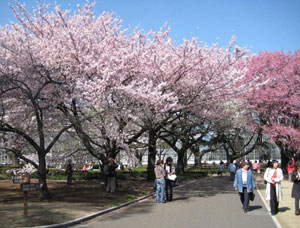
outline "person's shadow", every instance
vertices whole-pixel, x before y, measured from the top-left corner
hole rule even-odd
[[[280,207],[279,209],[278,207],[278,212],[284,212],[292,209],[288,207]]]
[[[263,207],[259,205],[257,206],[249,206],[249,211],[252,211],[257,210],[262,208]]]

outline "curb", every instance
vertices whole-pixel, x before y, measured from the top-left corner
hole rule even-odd
[[[269,206],[262,195],[259,189],[258,184],[256,187],[257,189],[257,193],[258,191],[259,195],[268,211],[268,212],[270,211],[270,207]],[[281,224],[279,222],[276,217],[277,216],[274,216],[270,215],[277,228],[282,228]]]
[[[126,207],[139,202],[148,198],[156,194],[154,193],[152,193],[137,199],[133,201],[128,202],[121,205],[103,210],[90,215],[79,218],[68,222],[57,224],[41,226],[32,227],[35,228],[52,228],[67,227],[75,225],[80,223],[94,218],[111,212],[115,211],[124,207]]]

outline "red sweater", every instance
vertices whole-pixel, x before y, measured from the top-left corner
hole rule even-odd
[[[288,170],[287,168],[288,172],[293,172],[295,169],[294,164],[295,166],[295,162],[293,158],[292,162],[292,166],[291,168],[289,163],[288,166]]]

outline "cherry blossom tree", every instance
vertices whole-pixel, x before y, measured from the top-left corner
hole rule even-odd
[[[70,109],[73,105],[82,106],[89,102],[88,93],[95,93],[92,83],[97,84],[97,94],[93,98],[97,97],[98,105],[106,96],[104,92],[113,82],[109,75],[115,73],[107,68],[115,66],[114,70],[119,71],[116,55],[111,55],[114,49],[122,52],[118,47],[112,48],[123,39],[117,39],[114,43],[114,38],[125,34],[117,34],[120,21],[107,12],[94,19],[90,11],[93,5],[86,5],[82,10],[79,5],[78,14],[68,16],[69,11],[62,11],[56,6],[56,12],[47,12],[48,5],[39,6],[34,12],[34,16],[30,15],[22,5],[16,2],[16,8],[11,6],[20,24],[12,24],[1,29],[0,38],[0,58],[1,86],[0,90],[1,112],[0,131],[5,133],[2,138],[2,147],[13,152],[20,158],[30,163],[38,169],[39,180],[42,185],[42,194],[47,199],[51,197],[46,182],[46,164],[45,157],[51,150],[63,133],[85,119],[76,119],[72,123],[64,114],[61,107]],[[38,154],[38,164],[23,155],[23,148],[28,148]],[[84,80],[93,81],[86,86],[82,86]],[[107,59],[112,56],[116,61]],[[97,79],[91,76],[98,74]],[[97,67],[101,71],[97,73]]]
[[[103,161],[107,158],[103,151],[113,150],[111,154],[116,154],[121,147],[130,154],[129,145],[147,131],[149,156],[148,174],[152,179],[156,152],[156,143],[160,130],[178,118],[173,114],[183,110],[191,112],[203,118],[228,118],[233,116],[232,107],[238,107],[242,104],[237,97],[247,87],[236,84],[245,74],[248,60],[243,49],[234,46],[234,38],[230,42],[228,48],[218,48],[216,44],[211,47],[204,45],[196,39],[188,40],[179,45],[173,42],[169,35],[170,30],[164,27],[158,32],[152,31],[145,33],[137,29],[130,32],[126,29],[122,29],[122,21],[113,14],[104,12],[98,18],[91,12],[95,3],[78,6],[78,11],[72,14],[67,10],[63,11],[57,5],[54,12],[48,11],[48,5],[39,5],[32,15],[26,11],[24,6],[16,2],[12,9],[20,22],[0,29],[1,114],[0,131],[6,133],[1,141],[21,158],[21,150],[25,145],[35,151],[39,156],[39,164],[29,161],[38,168],[45,195],[49,196],[46,183],[45,168],[46,168],[45,157],[64,132],[73,127],[79,138],[89,152]],[[89,121],[96,121],[97,126],[89,133]],[[97,130],[104,137],[99,141],[94,140]],[[111,145],[103,147],[105,139]]]
[[[183,110],[194,113],[200,117],[205,119],[220,118],[230,118],[237,113],[232,112],[232,107],[237,107],[242,104],[237,97],[244,91],[244,87],[236,84],[240,78],[246,74],[248,60],[245,56],[246,51],[237,47],[232,50],[234,39],[230,42],[228,49],[219,48],[215,45],[211,47],[198,43],[196,39],[190,41],[186,41],[181,45],[176,46],[168,36],[168,30],[152,34],[153,40],[145,42],[145,54],[138,60],[143,62],[143,68],[142,81],[146,80],[149,88],[145,87],[140,90],[130,90],[131,84],[127,86],[125,91],[130,97],[139,98],[139,107],[143,107],[142,112],[135,112],[140,114],[140,119],[148,130],[149,143],[148,154],[148,176],[151,175],[155,163],[156,147],[156,142],[159,137],[160,130],[167,125],[175,121],[178,117],[173,114]],[[163,103],[159,100],[150,96],[145,98],[144,94],[158,94],[154,89],[153,93],[152,84],[157,88],[162,88],[164,93],[173,94],[173,102]]]
[[[146,39],[138,32],[134,31],[131,35],[127,34],[127,30],[121,30],[121,21],[112,14],[105,12],[96,18],[91,11],[94,4],[87,4],[82,8],[78,5],[78,12],[71,16],[69,11],[63,11],[57,6],[54,12],[47,12],[48,5],[39,5],[32,15],[27,12],[24,6],[16,2],[16,6],[11,7],[20,23],[1,28],[0,40],[1,48],[0,52],[1,66],[1,132],[5,132],[2,142],[5,148],[14,152],[19,157],[35,166],[39,171],[39,177],[43,187],[43,193],[46,198],[51,198],[46,183],[46,166],[45,157],[63,133],[73,127],[87,149],[97,157],[97,151],[91,144],[98,145],[93,140],[83,129],[83,122],[91,119],[97,112],[88,112],[92,106],[101,109],[112,106],[116,107],[122,102],[118,96],[124,90],[121,86],[131,83],[135,89],[141,86],[149,87],[146,82],[132,83],[141,79],[136,77],[139,68],[137,60],[142,53],[142,49],[138,45]],[[21,153],[24,146],[31,148],[39,155],[39,164],[27,158]],[[150,101],[153,96],[159,104],[169,99],[166,93],[160,96],[153,92],[144,96]],[[117,133],[111,142],[120,144],[126,148],[122,135]],[[105,156],[100,152],[100,159],[105,160]],[[163,91],[160,87],[156,88],[152,91]],[[119,117],[119,126],[124,125]],[[104,136],[109,139],[105,132]],[[118,131],[122,133],[122,128]]]
[[[295,53],[273,52],[264,51],[254,57],[249,65],[249,70],[243,82],[250,83],[254,85],[247,95],[248,102],[249,106],[257,116],[257,121],[260,125],[264,133],[270,136],[273,142],[275,142],[281,149],[283,167],[286,166],[288,157],[299,151],[300,141],[299,121],[300,105],[299,100],[300,92],[299,88],[300,72],[300,51],[296,51]]]

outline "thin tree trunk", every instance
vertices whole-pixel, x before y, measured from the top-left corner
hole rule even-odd
[[[201,167],[198,165],[201,165],[200,155],[200,151],[198,150],[197,150],[193,152],[194,154],[194,168],[200,169],[199,168]]]
[[[177,168],[176,173],[181,174],[185,173],[184,172],[184,155],[185,155],[184,151],[180,150],[181,151],[178,151]]]
[[[39,154],[39,161],[38,172],[39,184],[41,189],[40,190],[40,197],[39,195],[40,200],[51,200],[52,198],[52,197],[48,188],[46,178],[47,172],[46,168],[46,164],[45,155],[43,154]]]
[[[155,169],[156,152],[157,154],[156,147],[156,143],[157,139],[155,133],[155,131],[151,130],[149,130],[149,134],[148,151],[148,159],[147,176],[147,180],[154,180],[155,178],[154,167]]]

